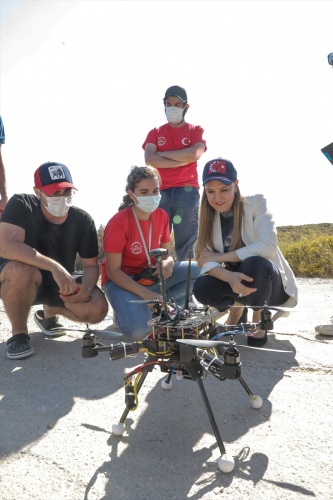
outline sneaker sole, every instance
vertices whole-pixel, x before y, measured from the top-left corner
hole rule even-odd
[[[16,353],[11,353],[7,352],[7,357],[10,359],[23,359],[29,357],[34,354],[34,350],[32,347],[30,350],[23,353],[19,353],[15,354]]]
[[[66,332],[60,328],[59,330],[54,329],[53,331],[47,330],[39,323],[38,319],[34,315],[34,320],[36,324],[41,330],[43,334],[49,337],[57,337],[66,335]]]

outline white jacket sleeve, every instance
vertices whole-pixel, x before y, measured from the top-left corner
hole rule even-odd
[[[202,275],[206,273],[212,269],[216,267],[220,267],[222,265],[216,262],[207,262],[202,266],[200,274]]]
[[[243,241],[246,246],[236,250],[237,255],[242,261],[251,256],[260,256],[270,260],[275,256],[278,247],[276,230],[274,221],[273,221],[271,212],[268,210],[266,200],[263,195],[259,194],[244,198],[244,215],[242,229],[242,237]]]

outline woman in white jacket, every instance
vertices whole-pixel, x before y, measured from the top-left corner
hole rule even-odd
[[[193,291],[196,298],[200,303],[212,306],[220,311],[224,311],[237,302],[245,306],[259,306],[265,303],[272,306],[294,307],[297,303],[297,286],[294,274],[278,247],[276,230],[272,215],[268,210],[264,196],[260,194],[242,197],[239,190],[237,172],[230,161],[220,158],[208,162],[204,167],[203,176],[204,191],[201,199],[198,237],[195,248],[195,253],[200,267],[202,267],[201,276],[196,280]],[[267,343],[267,332],[259,329],[254,335],[246,337],[249,345],[260,347]],[[228,325],[237,323],[242,313],[242,308],[233,308],[229,314]],[[253,322],[259,322],[261,310],[253,311]]]

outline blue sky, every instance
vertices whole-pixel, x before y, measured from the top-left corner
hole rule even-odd
[[[91,213],[97,224],[106,224],[121,202],[127,174],[131,166],[144,164],[142,144],[150,129],[165,122],[162,98],[167,87],[176,84],[186,87],[190,105],[187,120],[203,127],[208,148],[198,165],[200,174],[206,161],[218,156],[230,159],[238,170],[242,193],[265,193],[277,225],[332,222],[332,195],[333,167],[319,150],[333,140],[333,71],[327,62],[327,54],[333,51],[332,21],[333,17],[333,1],[218,1],[9,0],[0,0],[0,111],[6,128],[6,144],[3,149],[10,192],[32,192],[33,172],[41,163],[50,160],[67,164],[79,189],[74,202]]]

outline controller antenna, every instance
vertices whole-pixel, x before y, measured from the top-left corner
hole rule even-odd
[[[184,308],[185,310],[189,308],[189,298],[190,292],[191,272],[191,261],[193,254],[191,250],[188,253],[188,266],[186,284],[185,301]]]

